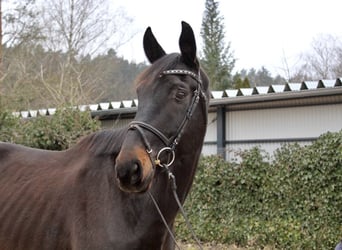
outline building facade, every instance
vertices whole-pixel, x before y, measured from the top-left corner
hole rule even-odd
[[[284,85],[274,85],[266,87],[260,87],[221,91],[212,91],[212,96],[209,107],[208,124],[203,150],[204,155],[218,154],[228,160],[236,159],[236,152],[258,146],[270,154],[283,144],[296,142],[304,145],[316,140],[320,135],[329,131],[336,132],[342,130],[342,89],[341,78],[334,80],[325,80],[296,83],[291,83]],[[134,119],[138,105],[138,100],[128,100],[119,102],[112,102],[80,106],[81,110],[90,109],[93,117],[97,117],[101,121],[103,128],[112,129],[125,126]],[[21,112],[20,116],[51,115],[55,111],[47,109],[43,110]]]

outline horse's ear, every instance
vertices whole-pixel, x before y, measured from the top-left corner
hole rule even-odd
[[[143,45],[146,57],[147,57],[150,63],[152,63],[160,58],[166,54],[165,52],[156,39],[152,32],[151,28],[149,27],[148,27],[145,32],[143,39]]]
[[[196,69],[200,66],[199,65],[196,55],[196,43],[194,33],[190,25],[182,20],[182,31],[180,36],[179,43],[180,48],[182,57],[184,63],[191,67],[195,67]]]

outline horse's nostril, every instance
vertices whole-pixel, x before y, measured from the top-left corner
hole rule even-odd
[[[136,163],[132,163],[126,166],[123,166],[118,169],[117,170],[117,177],[122,183],[127,184],[133,185],[138,183],[140,181],[141,177],[141,167],[139,163],[137,161]]]
[[[120,179],[124,179],[127,174],[127,173],[126,169],[122,168],[117,168],[117,178]]]
[[[131,169],[131,184],[137,184],[135,183],[139,182],[140,178],[140,169],[141,169],[139,164],[137,163],[133,164],[133,165]]]

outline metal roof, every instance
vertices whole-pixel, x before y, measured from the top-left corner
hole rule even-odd
[[[233,109],[258,108],[262,108],[271,105],[285,106],[302,105],[310,105],[322,103],[338,103],[342,102],[342,77],[334,80],[304,81],[300,83],[289,83],[282,85],[259,86],[251,88],[229,89],[222,91],[211,91],[210,109],[212,109],[218,106],[228,106]],[[82,111],[90,110],[93,116],[99,116],[104,119],[108,116],[117,115],[134,115],[137,109],[138,103],[137,99],[126,100],[111,102],[106,102],[95,104],[80,105],[76,107]],[[12,113],[16,116],[26,118],[30,117],[45,116],[53,115],[56,111],[56,108],[42,108],[44,109],[22,111]],[[329,100],[322,98],[329,96]],[[310,96],[310,101],[307,100]]]

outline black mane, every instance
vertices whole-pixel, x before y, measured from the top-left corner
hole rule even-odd
[[[120,149],[126,133],[127,127],[119,129],[113,130],[104,130],[93,133],[81,139],[71,150],[78,150],[86,152],[89,152],[95,156],[97,156],[109,154],[113,154],[117,153]]]

